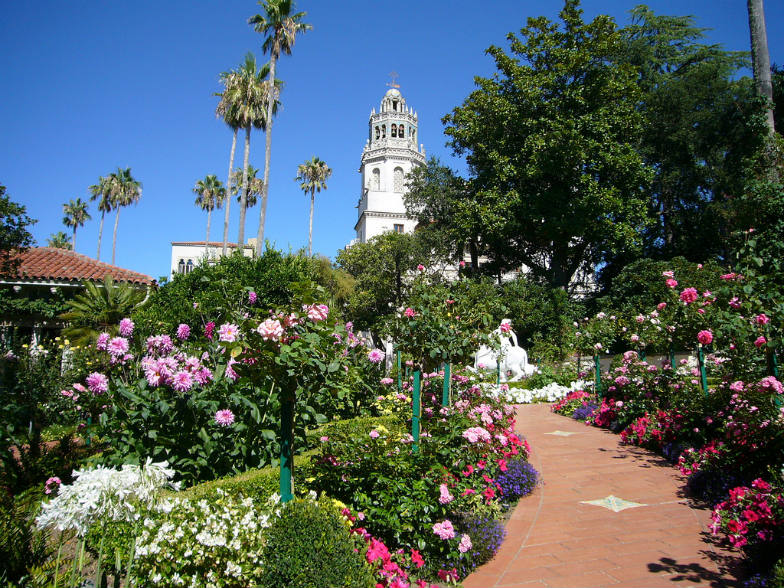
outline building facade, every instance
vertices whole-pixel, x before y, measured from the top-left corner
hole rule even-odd
[[[413,232],[417,221],[407,215],[403,197],[405,189],[406,175],[413,169],[426,163],[424,145],[417,146],[418,136],[418,117],[416,112],[409,107],[397,87],[393,87],[384,94],[378,113],[373,108],[369,120],[368,138],[362,153],[359,171],[361,178],[361,192],[358,204],[358,219],[355,225],[356,237],[354,242],[364,243],[374,236],[390,231]]]
[[[171,275],[189,273],[196,267],[206,261],[213,264],[217,262],[221,256],[223,243],[219,242],[192,241],[190,242],[171,242]],[[244,257],[253,257],[256,239],[248,239],[248,243],[242,247]],[[237,243],[227,243],[227,253],[231,254],[238,248]]]

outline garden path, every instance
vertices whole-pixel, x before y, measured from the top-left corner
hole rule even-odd
[[[464,581],[465,588],[519,588],[536,586],[566,588],[701,586],[723,587],[738,586],[740,559],[736,553],[723,549],[712,542],[709,530],[710,510],[690,503],[683,493],[683,477],[666,460],[647,450],[621,445],[619,436],[552,413],[547,403],[518,406],[516,429],[528,439],[532,449],[531,462],[542,475],[544,482],[532,495],[520,501],[507,525],[507,538],[493,560],[478,569]],[[642,506],[630,506],[627,502],[638,503]]]

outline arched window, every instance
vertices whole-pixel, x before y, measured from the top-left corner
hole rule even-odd
[[[399,167],[395,167],[393,174],[393,181],[394,191],[399,193],[403,191],[403,170]]]
[[[379,139],[380,135],[380,130],[378,126],[376,126],[375,129],[375,138],[376,140]]]
[[[192,259],[190,259],[187,261],[186,268],[186,273],[190,273],[193,270],[194,266]]]
[[[381,136],[382,138],[386,138],[386,125],[382,125],[381,128]]]
[[[372,171],[372,176],[371,189],[376,191],[380,191],[380,169],[375,167]]]
[[[396,100],[392,102],[394,112],[395,111],[397,111],[398,103]]]
[[[400,138],[404,138],[405,135],[404,126],[402,123],[399,127],[398,132],[398,137]]]
[[[183,259],[180,259],[178,265],[178,273],[182,274],[185,273],[185,263]]]
[[[409,132],[409,135],[413,142],[414,141],[416,140],[416,130],[413,128],[411,128]]]
[[[396,124],[392,124],[391,127],[391,136],[392,138],[396,138],[397,136],[397,126]]]

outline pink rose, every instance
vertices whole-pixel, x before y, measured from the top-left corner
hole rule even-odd
[[[760,348],[768,342],[764,336],[760,336],[754,341],[754,345],[758,348]]]
[[[760,325],[764,325],[768,323],[770,319],[763,312],[755,317],[755,320],[756,324]]]
[[[712,343],[713,339],[713,333],[709,330],[703,330],[698,333],[697,338],[699,342],[703,345],[708,345]]]
[[[678,282],[674,279],[670,278],[665,281],[665,283],[668,287],[673,289],[678,286]]]
[[[680,294],[680,298],[684,303],[689,304],[697,300],[698,296],[696,289],[692,287],[693,288],[688,288],[683,290]]]

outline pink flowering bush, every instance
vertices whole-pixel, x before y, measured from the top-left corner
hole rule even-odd
[[[714,535],[721,535],[731,546],[747,549],[767,544],[773,548],[784,539],[784,496],[780,487],[775,487],[764,479],[757,478],[748,486],[735,487],[730,490],[728,499],[716,505],[713,511],[711,530]]]

